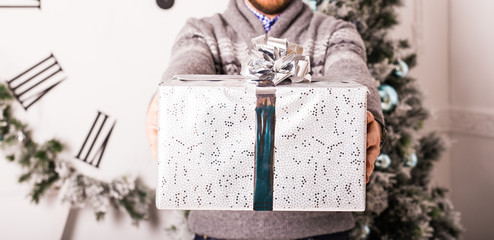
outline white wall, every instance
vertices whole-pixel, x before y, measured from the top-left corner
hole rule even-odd
[[[408,39],[412,47],[412,51],[417,52],[417,66],[411,70],[409,75],[417,80],[417,83],[424,95],[424,106],[431,112],[431,116],[424,126],[424,130],[420,133],[426,133],[437,130],[444,135],[448,135],[448,128],[443,128],[441,123],[442,115],[449,110],[449,29],[448,0],[436,0],[432,1],[422,0],[405,0],[403,7],[398,9],[400,24],[392,31],[392,36],[397,39]],[[432,185],[438,186],[451,187],[450,161],[449,151],[444,153],[434,169]]]
[[[451,119],[451,129],[454,142],[451,152],[452,184],[453,189],[452,198],[458,210],[462,212],[463,219],[466,229],[465,239],[492,239],[491,222],[494,212],[491,205],[494,200],[494,80],[493,70],[494,54],[494,17],[491,13],[494,9],[494,2],[489,0],[474,0],[468,1],[450,0],[450,69],[451,83],[450,87]]]
[[[451,189],[450,196],[456,208],[462,215],[462,221],[466,229],[463,239],[491,239],[490,222],[493,213],[491,204],[494,200],[494,93],[494,78],[492,73],[494,58],[494,28],[492,11],[494,7],[494,2],[489,0],[464,1],[460,0],[407,0],[400,16],[403,24],[395,32],[413,39],[412,44],[418,51],[418,66],[409,74],[417,78],[425,94],[425,106],[432,110],[432,118],[426,123],[424,132],[431,130],[437,130],[448,136],[448,151],[444,154],[434,170],[433,185],[445,186]]]
[[[449,108],[449,98],[450,94],[449,90],[449,29],[448,0],[442,0],[428,1],[426,0],[414,1],[416,12],[415,17],[416,21],[414,25],[416,30],[418,62],[417,73],[417,78],[425,97],[424,104],[431,112],[431,116],[426,124],[423,132],[427,132],[431,130],[438,131],[447,137],[447,129],[443,129],[438,126],[443,126],[441,117]],[[446,151],[434,168],[432,185],[441,186],[451,188],[450,151]]]
[[[408,33],[418,51],[418,66],[409,73],[417,78],[425,94],[425,106],[432,110],[432,117],[426,124],[424,132],[431,130],[437,130],[448,136],[448,151],[444,154],[434,170],[433,185],[445,186],[451,189],[450,196],[456,208],[462,215],[462,221],[466,229],[463,239],[490,239],[490,220],[494,212],[490,206],[494,199],[494,94],[494,77],[492,73],[494,58],[494,28],[492,11],[494,7],[494,2],[487,0],[464,1],[458,0],[408,0],[402,14],[403,24],[397,29],[397,33]]]
[[[492,64],[494,61],[494,46],[491,45],[494,41],[494,26],[492,12],[494,8],[494,2],[489,0],[475,0],[469,1],[451,0],[451,72],[452,82],[451,91],[452,95],[451,102],[455,107],[491,111],[494,109],[494,102],[492,96],[492,91],[494,88],[494,77],[492,73]]]
[[[393,29],[391,36],[396,39],[408,39],[412,47],[411,51],[417,52],[417,66],[411,70],[409,76],[415,78],[424,96],[424,107],[431,111],[431,116],[424,125],[421,134],[425,134],[431,131],[437,131],[447,137],[449,130],[448,126],[443,127],[443,117],[449,110],[449,29],[448,0],[436,0],[432,1],[422,0],[406,0],[403,7],[398,8],[399,20],[400,24]],[[432,184],[436,186],[451,187],[451,172],[449,151],[446,151],[434,168]]]

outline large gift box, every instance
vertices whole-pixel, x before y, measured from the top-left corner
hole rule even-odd
[[[197,75],[182,75],[161,83],[159,89],[159,124],[158,139],[159,177],[156,200],[159,209],[241,210],[280,211],[361,211],[365,210],[366,160],[366,109],[367,87],[348,80],[340,81],[321,78],[311,82],[285,83],[275,86],[262,86],[261,82],[243,76]]]

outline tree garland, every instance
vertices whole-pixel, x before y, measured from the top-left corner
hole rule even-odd
[[[69,162],[58,157],[64,148],[63,144],[57,140],[53,139],[40,144],[36,143],[31,137],[31,132],[28,126],[12,116],[12,95],[4,83],[0,83],[0,145],[8,161],[17,163],[25,170],[18,179],[18,183],[29,183],[33,185],[29,195],[31,201],[37,204],[46,192],[53,190],[59,190],[65,185],[67,189],[64,193],[63,201],[70,203],[71,207],[81,208],[87,206],[91,207],[95,213],[97,221],[103,219],[110,205],[117,210],[124,208],[136,225],[142,220],[147,219],[147,212],[150,204],[154,202],[154,192],[140,183],[138,179],[130,180],[125,176],[108,183],[86,176],[77,171]]]

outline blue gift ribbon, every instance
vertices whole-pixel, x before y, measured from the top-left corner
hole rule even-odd
[[[256,149],[256,163],[254,189],[254,211],[272,211],[273,207],[273,169],[274,147],[275,112],[275,106],[260,106],[256,108],[257,126]]]

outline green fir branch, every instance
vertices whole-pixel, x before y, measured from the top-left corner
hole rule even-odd
[[[46,191],[59,179],[58,174],[55,173],[55,174],[48,179],[40,182],[35,184],[30,194],[31,200],[36,204],[38,204],[40,200],[40,197],[43,196]]]
[[[6,85],[2,84],[0,84],[0,101],[9,101],[13,99],[12,95],[11,95],[9,90],[8,89]]]
[[[99,221],[105,220],[104,219],[104,218],[106,214],[105,212],[95,212],[96,220]]]
[[[32,171],[29,171],[23,174],[19,177],[18,182],[20,183],[30,180],[33,173]]]
[[[139,220],[143,220],[146,215],[145,213],[141,213],[136,210],[135,207],[136,204],[135,201],[127,197],[121,200],[120,201],[120,202],[127,212],[132,219],[136,222]]]

